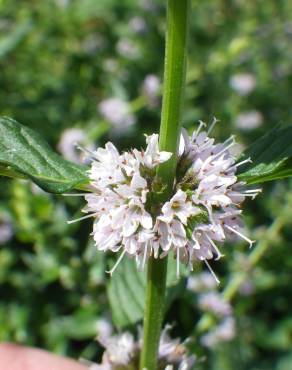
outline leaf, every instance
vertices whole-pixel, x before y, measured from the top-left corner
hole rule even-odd
[[[278,126],[259,139],[248,148],[240,159],[251,157],[252,163],[241,168],[239,172],[239,179],[248,183],[249,184],[254,184],[288,177],[292,176],[292,126],[284,127]]]
[[[33,26],[31,22],[32,21],[25,21],[16,26],[15,29],[10,31],[5,38],[1,38],[0,45],[0,59],[2,59],[7,56],[10,52],[14,51],[17,47],[29,33],[31,30]]]
[[[107,291],[113,317],[113,322],[120,328],[126,327],[134,324],[143,318],[146,287],[146,271],[139,271],[136,266],[135,261],[125,257],[119,265],[111,278],[107,287]],[[182,279],[178,280],[176,277],[176,263],[173,259],[169,258],[168,263],[167,285],[166,300],[166,305],[169,306],[181,290],[184,283]],[[184,270],[182,269],[182,275],[184,274]]]
[[[86,174],[86,167],[77,165],[64,159],[52,150],[39,134],[11,119],[6,117],[0,118],[0,175],[12,177],[29,178],[44,190],[53,193],[62,193],[88,182],[88,178]]]
[[[97,327],[99,319],[98,319],[96,311],[94,309],[83,307],[79,309],[71,315],[52,318],[45,328],[47,334],[51,340],[55,340],[60,336],[77,340],[82,340],[92,338],[97,335]]]

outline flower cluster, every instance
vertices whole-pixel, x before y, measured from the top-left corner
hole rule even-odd
[[[232,308],[229,302],[222,298],[218,292],[212,291],[214,292],[208,292],[200,295],[199,298],[199,307],[204,311],[208,311],[221,318],[222,317],[228,316],[232,314]]]
[[[101,364],[89,364],[89,370],[128,370],[139,367],[139,359],[143,343],[142,342],[142,332],[140,332],[138,340],[136,341],[131,333],[125,332],[118,335],[114,335],[110,336],[106,335],[99,335],[97,339],[98,341],[104,349],[104,351]],[[193,370],[196,359],[194,355],[189,355],[185,343],[181,343],[179,339],[171,339],[169,335],[170,326],[166,326],[166,327],[161,334],[158,352],[158,370]]]
[[[125,101],[117,97],[112,97],[114,98],[109,98],[104,100],[98,105],[98,109],[102,116],[120,133],[124,130],[128,130],[131,126],[135,124],[135,118],[130,109],[129,104]]]
[[[223,319],[220,323],[211,330],[201,337],[201,342],[204,346],[212,349],[221,344],[224,342],[228,342],[235,338],[236,333],[236,329],[235,320],[233,316],[227,316],[227,317]]]
[[[205,346],[212,349],[222,342],[227,342],[232,340],[236,333],[236,325],[231,305],[216,289],[216,284],[209,274],[205,272],[203,272],[195,276],[188,277],[187,287],[191,292],[195,292],[198,299],[198,305],[201,310],[212,315],[216,323],[211,329],[200,338],[200,342]]]
[[[182,131],[176,177],[173,188],[173,196],[166,202],[160,205],[155,196],[159,191],[163,191],[164,185],[156,175],[156,167],[170,158],[172,153],[159,151],[158,135],[154,134],[146,138],[147,148],[140,151],[136,149],[120,154],[112,143],[107,143],[104,148],[100,148],[91,153],[93,160],[89,174],[91,182],[91,193],[84,194],[87,204],[83,211],[89,214],[81,218],[94,217],[93,236],[98,250],[105,251],[122,252],[118,261],[126,254],[136,258],[138,267],[143,267],[151,254],[156,258],[162,258],[172,251],[177,260],[177,271],[179,275],[179,261],[189,264],[191,269],[195,261],[202,260],[210,267],[207,261],[213,258],[219,259],[222,255],[217,246],[233,235],[241,237],[250,244],[254,243],[241,232],[240,205],[247,196],[254,197],[260,189],[244,190],[244,184],[237,181],[236,173],[237,167],[250,160],[250,158],[237,164],[229,149],[235,144],[233,136],[221,144],[215,144],[213,139],[208,137],[209,133],[216,121],[215,120],[208,131],[202,131],[203,122],[190,138],[185,131]]]
[[[7,243],[13,236],[13,226],[11,220],[5,215],[0,214],[0,245],[3,245]]]

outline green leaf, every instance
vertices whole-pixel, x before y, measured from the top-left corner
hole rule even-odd
[[[56,193],[62,193],[85,184],[89,181],[86,173],[86,167],[77,165],[66,160],[54,152],[39,134],[28,128],[9,118],[4,117],[0,119],[0,175],[12,177],[29,178],[47,192]]]
[[[113,321],[117,327],[122,328],[132,325],[139,321],[143,318],[145,300],[146,284],[146,271],[140,271],[137,269],[135,261],[125,257],[119,265],[111,278],[107,287],[107,291],[113,317]],[[181,290],[184,283],[183,279],[178,280],[176,277],[176,261],[170,258],[169,258],[168,263],[166,305],[169,306]],[[182,274],[180,275],[185,275],[185,271],[181,266]]]
[[[278,126],[259,139],[248,148],[240,159],[251,157],[252,163],[241,168],[239,172],[239,179],[250,184],[260,183],[273,180],[280,179],[292,176],[292,126],[286,127]]]
[[[14,51],[17,47],[29,33],[31,30],[33,26],[31,22],[32,21],[26,21],[17,25],[11,32],[7,32],[7,36],[4,38],[1,37],[0,44],[0,59],[2,59],[6,57],[10,52]]]
[[[96,311],[94,306],[93,309],[85,307],[86,308],[82,307],[71,315],[66,316],[56,317],[49,321],[45,327],[45,331],[51,341],[57,340],[59,336],[77,340],[92,339],[97,333],[97,326],[99,319]]]

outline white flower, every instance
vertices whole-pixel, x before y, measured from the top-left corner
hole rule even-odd
[[[202,336],[201,341],[203,345],[210,348],[214,348],[215,347],[219,344],[223,342],[227,342],[232,340],[235,336],[236,332],[235,321],[233,317],[227,317],[214,329],[206,334]]]
[[[161,236],[160,241],[160,246],[163,251],[169,251],[171,247],[178,247],[176,248],[184,247],[186,243],[186,233],[185,229],[180,221],[176,220],[172,220],[171,222],[167,223],[163,222],[159,222],[158,226],[157,227],[158,231],[158,235],[160,235]]]
[[[242,130],[250,130],[255,129],[261,126],[263,122],[263,118],[262,114],[259,111],[253,110],[241,113],[237,116],[235,121],[236,127]]]
[[[148,194],[150,190],[148,183],[152,181],[153,171],[157,165],[170,158],[171,154],[167,152],[160,152],[158,148],[158,135],[147,136],[147,146],[145,151],[132,150],[134,152],[120,154],[112,143],[107,143],[104,148],[100,148],[92,153],[93,162],[89,174],[92,192],[84,195],[88,205],[82,210],[88,214],[80,219],[94,216],[93,237],[98,250],[116,252],[122,250],[122,257],[126,252],[128,256],[137,257],[137,262],[143,268],[152,251],[151,242],[154,236],[154,226],[153,217],[146,208]]]
[[[175,195],[170,199],[170,201],[165,203],[162,208],[162,215],[157,218],[169,224],[173,219],[178,218],[182,224],[187,225],[187,219],[191,216],[195,216],[201,213],[201,210],[197,207],[193,206],[192,202],[187,200],[187,194],[180,189],[179,189]]]
[[[222,258],[220,247],[228,238],[240,237],[251,246],[254,242],[248,238],[243,231],[240,206],[246,197],[255,197],[261,189],[246,190],[243,183],[237,181],[236,171],[238,167],[250,161],[250,158],[237,163],[230,150],[235,144],[233,136],[221,144],[217,144],[208,135],[218,120],[214,119],[209,130],[200,132],[205,125],[202,121],[198,129],[190,136],[183,130],[180,143],[177,172],[172,195],[164,204],[157,201],[157,192],[162,191],[164,185],[156,175],[156,169],[158,165],[170,159],[171,153],[159,150],[159,138],[157,134],[146,136],[146,150],[133,150],[121,154],[111,142],[91,153],[93,161],[89,172],[91,193],[84,194],[88,205],[82,210],[88,214],[77,220],[94,217],[93,236],[98,250],[105,251],[120,252],[120,256],[110,272],[111,274],[124,256],[135,257],[138,266],[143,269],[149,257],[162,258],[171,252],[177,260],[177,274],[179,275],[180,262],[187,263],[191,270],[195,261],[204,261],[216,279],[208,260]]]
[[[191,276],[188,280],[187,288],[197,293],[198,293],[198,306],[202,311],[209,312],[216,316],[217,326],[202,336],[201,341],[203,345],[212,348],[222,342],[231,340],[235,335],[235,320],[232,315],[232,307],[228,301],[216,290],[216,283],[209,273],[204,272],[196,276]]]
[[[1,214],[0,219],[0,245],[2,245],[6,243],[12,238],[13,234],[13,228],[12,224],[10,220],[7,216],[3,215],[3,217]]]
[[[112,364],[123,365],[127,365],[135,355],[135,351],[136,345],[133,337],[130,333],[126,332],[118,336],[109,337],[102,341],[99,339],[102,345],[106,348],[106,353],[103,355],[106,357],[106,361]]]
[[[232,312],[232,308],[230,304],[220,296],[220,294],[216,292],[206,292],[208,293],[201,294],[199,297],[199,306],[202,310],[207,311],[209,311],[220,317],[230,316]]]
[[[147,147],[145,151],[139,151],[136,149],[133,150],[134,155],[141,165],[143,165],[146,167],[151,169],[157,166],[157,165],[166,161],[170,158],[172,154],[169,152],[161,151],[160,153],[158,143],[159,135],[157,134],[152,134],[154,135],[146,136],[146,139]]]
[[[205,291],[212,290],[216,287],[216,283],[210,274],[204,271],[202,273],[198,274],[195,275],[197,276],[190,276],[188,279],[187,284],[187,288],[192,291],[199,293]]]
[[[207,211],[209,221],[197,222],[193,229],[192,236],[188,241],[188,249],[191,261],[195,261],[197,259],[205,261],[208,266],[207,260],[213,258],[213,253],[218,258],[222,256],[216,242],[223,243],[229,235],[236,235],[247,241],[251,246],[253,242],[244,235],[241,231],[240,210],[236,209],[239,205],[246,197],[250,196],[254,197],[260,190],[244,191],[243,184],[237,183],[236,171],[239,166],[249,161],[248,159],[237,164],[229,150],[234,144],[233,136],[222,144],[215,144],[213,139],[208,138],[208,134],[217,121],[215,118],[208,132],[200,132],[200,130],[205,124],[201,123],[199,129],[193,134],[191,138],[184,132],[181,138],[180,148],[181,164],[185,171],[185,181],[187,182],[188,178],[193,179],[193,186],[189,186],[188,191],[192,193],[191,199],[194,205],[201,206]],[[184,183],[184,178],[180,181]]]
[[[143,18],[139,16],[135,16],[130,20],[129,25],[132,31],[142,34],[146,32],[147,30],[147,24],[144,18]]]
[[[101,339],[98,335],[98,340],[104,349],[104,351],[101,364],[91,364],[88,370],[117,370],[121,368],[126,369],[131,369],[136,368],[140,356],[141,350],[143,346],[142,331],[140,331],[137,342],[135,341],[133,335],[127,332]],[[196,357],[189,354],[185,344],[178,339],[171,339],[169,335],[170,326],[166,326],[162,331],[158,350],[158,360],[160,369],[165,369],[192,370],[196,361]]]
[[[142,89],[142,91],[148,99],[148,100],[151,105],[155,105],[158,101],[158,96],[160,91],[161,85],[160,79],[155,75],[154,74],[150,74],[145,77],[145,78],[143,82]]]
[[[116,47],[117,52],[122,56],[129,59],[136,59],[140,54],[139,48],[129,39],[125,38],[121,39],[120,39],[117,44]]]
[[[98,339],[99,337],[100,341],[104,341],[112,335],[113,328],[109,320],[105,319],[106,318],[102,318],[98,320],[96,324],[96,330],[98,334]]]
[[[115,129],[117,129],[121,132],[126,129],[129,129],[135,122],[135,118],[133,114],[130,109],[129,104],[125,101],[119,98],[113,97],[115,98],[109,98],[101,102],[98,106],[99,111],[104,117],[107,121],[113,125]]]
[[[58,144],[58,149],[63,156],[67,159],[76,163],[82,163],[84,159],[83,157],[83,153],[80,154],[80,151],[77,150],[76,144],[80,144],[85,145],[88,149],[93,150],[93,146],[86,143],[86,135],[84,131],[80,129],[75,128],[71,128],[63,131],[62,135]]]
[[[140,1],[140,6],[145,10],[151,12],[156,12],[158,5],[157,7],[157,3],[156,3],[152,0],[140,0],[139,3]]]
[[[179,338],[173,339],[169,336],[169,331],[172,327],[168,324],[162,331],[160,339],[158,354],[158,359],[165,359],[165,362],[169,364],[168,367],[171,368],[171,366],[176,365],[179,370],[189,370],[193,369],[193,367],[196,361],[196,357],[192,355],[192,356],[189,355],[186,346],[181,342]],[[174,365],[170,365],[171,363]]]
[[[240,74],[236,74],[232,76],[230,81],[230,85],[238,94],[243,96],[248,94],[254,90],[256,83],[255,77],[252,74],[248,73],[242,73]]]

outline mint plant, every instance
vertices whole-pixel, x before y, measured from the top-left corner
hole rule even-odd
[[[167,0],[167,14],[165,68],[160,132],[147,137],[147,146],[145,150],[134,150],[120,154],[111,142],[94,152],[87,152],[93,161],[91,168],[72,163],[53,152],[39,134],[9,118],[0,118],[0,173],[4,176],[31,180],[47,192],[65,194],[74,189],[83,191],[76,194],[85,197],[87,204],[84,210],[87,214],[73,222],[92,217],[94,221],[93,237],[99,251],[121,252],[110,272],[113,277],[109,284],[109,296],[114,307],[117,279],[131,269],[131,274],[141,295],[137,300],[135,309],[126,283],[117,285],[129,299],[124,302],[124,314],[113,311],[113,315],[122,326],[126,320],[134,322],[144,317],[142,346],[135,345],[131,339],[129,348],[136,354],[134,347],[140,349],[138,361],[135,355],[135,367],[140,362],[140,369],[155,370],[158,365],[161,331],[169,289],[174,283],[168,284],[168,255],[171,251],[175,258],[175,275],[180,278],[180,261],[191,268],[198,261],[204,261],[217,279],[210,266],[208,260],[222,257],[217,243],[223,244],[228,236],[239,236],[251,246],[254,242],[241,232],[240,205],[246,197],[255,197],[261,189],[247,189],[246,185],[259,184],[268,181],[290,177],[292,173],[291,161],[292,153],[292,127],[278,127],[257,140],[238,160],[231,154],[230,149],[234,143],[234,138],[227,139],[223,144],[215,144],[210,135],[215,120],[205,132],[202,123],[191,137],[181,129],[181,115],[183,107],[190,8],[189,0]],[[121,261],[127,257],[134,257],[140,270],[147,266],[147,280],[137,277],[141,272],[137,270],[133,271],[132,261]],[[200,323],[200,327],[207,328],[210,324],[210,318],[207,314]],[[120,368],[113,363],[112,369]],[[130,369],[127,362],[122,365]]]

